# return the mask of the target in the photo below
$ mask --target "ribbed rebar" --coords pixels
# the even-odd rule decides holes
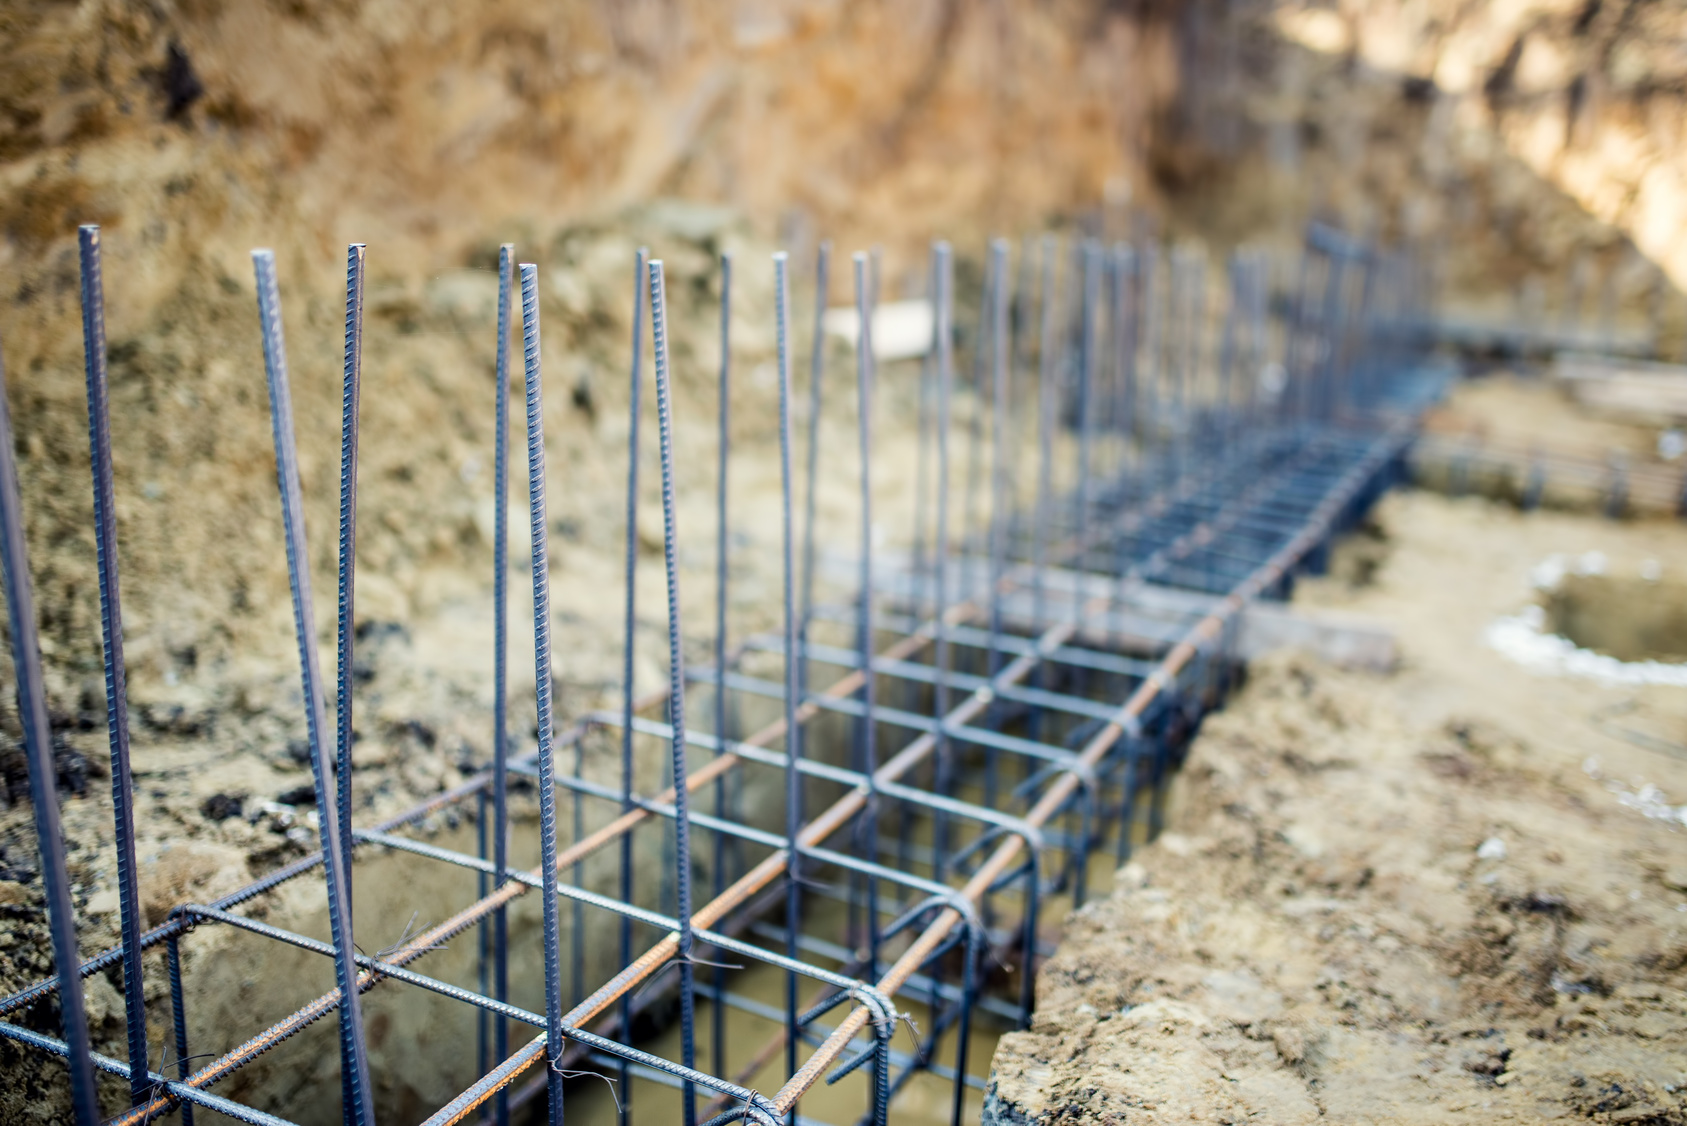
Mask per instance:
[[[361,372],[362,366],[365,244],[352,244],[347,248],[338,543],[336,653],[336,741],[335,756],[336,818],[343,856],[352,857],[352,777],[355,572],[356,563],[357,485]],[[345,874],[347,905],[351,907],[353,875],[349,863]]]
[[[825,351],[824,318],[828,297],[830,242],[821,242],[817,252],[815,301],[810,360],[808,436],[804,508],[801,640],[806,648],[814,606],[817,495],[820,467],[819,463]],[[804,692],[810,683],[806,657],[798,667]]]
[[[74,970],[80,961],[57,797],[57,780],[24,532],[13,431],[6,396],[4,368],[0,362],[0,562],[3,566],[19,705],[50,934],[71,1083],[72,1106],[78,1126],[94,1126],[100,1121],[81,980]]]
[[[648,251],[641,246],[635,253],[633,284],[633,308],[629,374],[630,383],[628,457],[624,539],[624,598],[622,679],[621,802],[623,817],[634,812],[634,764],[633,741],[636,580],[638,541],[637,516],[639,497],[640,428],[642,397],[643,316],[646,305]],[[633,901],[634,858],[632,833],[620,836],[619,893],[624,902]],[[618,1092],[617,1107],[619,1126],[627,1126],[632,1106],[630,1071],[624,1059],[618,1064]],[[632,961],[632,921],[624,916],[619,922],[618,949],[620,965]],[[631,994],[622,998],[619,1010],[620,1028],[629,1029],[631,1022]]]
[[[806,636],[799,647],[799,635],[806,631],[807,593],[800,625],[795,604],[795,565],[792,497],[794,473],[791,426],[791,345],[789,327],[788,257],[782,251],[773,256],[776,342],[779,389],[779,427],[782,511],[781,540],[784,665],[785,817],[786,881],[785,889],[786,957],[797,959],[801,901],[801,860],[799,835],[803,820],[803,791],[800,768],[802,756],[801,729],[795,716],[800,698]],[[786,974],[784,1037],[788,1075],[796,1071],[798,1043],[798,975],[793,971]],[[810,431],[809,519],[805,531],[805,552],[812,548],[812,517],[816,428]],[[812,375],[813,410],[818,413],[819,348],[817,344]],[[819,273],[823,287],[828,246],[822,246]],[[805,583],[811,578],[812,559],[805,560]]]
[[[507,881],[509,868],[508,763],[508,548],[509,403],[510,389],[509,351],[515,262],[513,244],[502,244],[499,251],[494,406],[493,666],[494,670],[492,770],[494,891],[502,888]],[[493,915],[493,998],[507,1002],[509,994],[508,958],[509,936],[507,911],[501,905]],[[508,1023],[501,1017],[493,1016],[493,1051],[500,1060],[508,1055]],[[494,1108],[496,1126],[509,1126],[508,1092],[499,1089]]]
[[[719,337],[718,465],[716,487],[717,526],[716,559],[716,591],[714,653],[717,674],[712,716],[718,754],[723,750],[727,732],[727,626],[730,538],[728,518],[728,477],[731,443],[731,318],[732,256],[723,252],[719,262],[721,283]],[[725,966],[718,964],[712,968],[711,1013],[711,1042],[714,1070],[718,1075],[726,1072],[725,1015]],[[718,896],[726,885],[726,835],[716,833],[713,840],[712,861],[713,895]],[[717,817],[726,816],[728,778],[722,775],[714,783],[714,812]]]
[[[671,764],[676,816],[674,821],[676,910],[678,937],[674,958],[678,965],[681,1015],[682,1061],[687,1070],[695,1067],[695,1016],[690,845],[685,727],[684,669],[681,636],[669,358],[666,298],[663,263],[653,259],[649,264],[651,314],[660,442],[662,498],[664,521],[664,555],[667,595],[670,677],[668,708],[673,731]],[[696,1112],[694,1086],[688,1078],[683,1087],[684,1126],[695,1126]]]
[[[873,400],[875,375],[873,325],[876,283],[866,255],[856,254],[853,258],[857,321],[858,442],[860,514],[856,636],[859,658],[865,671],[861,690],[862,713],[857,722],[857,749],[859,768],[868,781],[868,797],[857,830],[857,851],[876,861],[878,834],[878,798],[873,780],[878,764],[875,722],[877,680],[868,666],[877,647],[874,634],[873,513],[872,498]],[[877,971],[880,923],[877,880],[869,876],[865,878],[864,926],[867,951],[866,976],[871,979]]]
[[[540,320],[537,265],[523,263],[520,267],[525,385],[531,566],[533,597],[541,856],[544,885],[543,944],[546,1009],[546,1056],[551,1073],[559,1070],[563,1047],[563,1028],[558,881],[553,708],[547,507]],[[563,1083],[552,1073],[546,1087],[550,1126],[561,1126],[563,1119]]]
[[[932,619],[943,623],[949,612],[949,531],[950,459],[949,444],[953,366],[953,264],[950,244],[940,241],[933,248],[936,289],[934,314],[937,345],[937,505],[934,550],[934,593]],[[934,706],[937,715],[946,715],[949,709],[949,687],[947,678],[951,657],[948,633],[939,629],[936,639],[934,658]],[[937,794],[946,795],[952,790],[954,773],[953,750],[946,733],[940,728],[936,735],[932,783]],[[934,820],[934,879],[945,883],[947,858],[950,851],[949,818],[940,812]]]
[[[88,408],[108,732],[123,965],[123,983],[131,1101],[143,1102],[149,1093],[147,1038],[141,956],[141,918],[135,852],[134,797],[131,769],[122,616],[119,586],[103,284],[99,227],[87,224],[79,228],[82,316]]]

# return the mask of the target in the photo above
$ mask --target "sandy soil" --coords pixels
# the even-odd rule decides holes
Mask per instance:
[[[1629,526],[1404,492],[1385,499],[1372,534],[1347,548],[1329,580],[1305,584],[1301,598],[1389,624],[1400,636],[1402,666],[1389,677],[1340,671],[1288,653],[1255,665],[1242,695],[1206,726],[1179,781],[1170,831],[1119,873],[1115,893],[1075,914],[1057,956],[1041,971],[1034,1028],[1004,1038],[995,1059],[993,1122],[1492,1122],[1557,1118],[1659,1124],[1687,1121],[1687,755],[1650,749],[1613,736],[1596,713],[1622,703],[1653,738],[1683,744],[1682,689],[1624,688],[1528,673],[1482,643],[1484,624],[1531,601],[1530,567],[1554,553],[1604,551],[1610,575],[1632,575],[1649,562],[1670,577],[1687,568],[1687,532],[1675,525]]]

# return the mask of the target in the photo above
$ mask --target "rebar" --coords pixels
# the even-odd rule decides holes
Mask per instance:
[[[670,685],[667,704],[672,732],[671,782],[673,787],[676,891],[678,930],[674,961],[678,965],[682,1034],[682,1065],[689,1070],[695,1068],[695,1032],[691,882],[691,854],[689,830],[684,698],[685,676],[681,642],[671,398],[664,270],[660,259],[649,262],[651,320],[661,462],[661,487],[664,523],[664,554],[667,594]],[[683,1088],[683,1115],[685,1126],[695,1126],[696,1110],[692,1080],[686,1079]]]
[[[623,818],[634,812],[633,717],[635,711],[634,656],[636,593],[635,583],[638,542],[637,519],[639,488],[640,426],[642,395],[643,320],[648,252],[643,246],[635,253],[630,380],[628,458],[624,551],[624,591],[621,774],[621,806]],[[621,900],[633,902],[633,840],[630,832],[620,837],[619,875]],[[624,1058],[618,1065],[618,1115],[620,1126],[626,1126],[632,1105],[630,1070]],[[624,915],[619,921],[619,962],[624,965],[632,960],[632,920]],[[622,1030],[631,1027],[631,995],[623,998],[617,1012]]]
[[[730,383],[731,355],[730,344],[732,256],[721,254],[720,339],[717,499],[716,613],[714,645],[715,668],[724,670],[726,663],[729,555],[728,494],[728,472],[730,449]],[[713,1072],[723,1075],[727,1070],[725,1054],[725,966],[713,966],[711,1001]],[[727,689],[725,676],[717,677],[713,711],[717,756],[726,742]],[[715,833],[713,853],[713,894],[718,897],[724,889],[727,836]],[[714,812],[717,817],[727,816],[727,776],[715,779]]]
[[[61,985],[57,991],[64,1033],[65,1056],[69,1067],[73,1110],[78,1126],[94,1126],[100,1119],[90,1054],[91,1049],[80,977],[65,972],[80,962],[56,789],[57,772],[53,755],[31,581],[25,543],[13,432],[5,392],[4,368],[0,362],[0,497],[0,561],[4,567],[14,665],[35,823],[55,969]]]
[[[140,905],[135,853],[134,798],[131,770],[122,617],[117,561],[117,542],[109,412],[109,391],[99,227],[87,224],[79,229],[82,315],[101,612],[101,622],[123,967],[124,999],[131,1100],[141,1101],[150,1086],[140,939]]]
[[[545,1047],[548,1070],[560,1071],[563,1034],[555,783],[556,779],[551,656],[548,542],[541,350],[537,265],[523,263],[520,267],[526,407],[529,506],[534,620],[537,753],[543,893],[543,929],[545,1000]],[[554,1126],[563,1122],[563,1084],[553,1080],[547,1084],[548,1121]]]
[[[799,625],[794,596],[795,571],[792,511],[793,465],[790,418],[791,384],[788,259],[783,252],[774,256],[776,341],[779,388],[779,436],[782,519],[781,523],[782,621],[784,651],[784,712],[783,716],[785,813],[786,887],[785,907],[786,957],[794,963],[799,953],[797,942],[801,905],[801,854],[800,831],[803,823],[801,730],[796,713],[802,690],[802,668],[797,639],[806,632],[812,590],[814,511],[822,345],[817,314],[811,388],[814,425],[810,432],[808,515],[805,524],[804,607]],[[797,1026],[799,993],[797,971],[786,973],[786,1045],[788,1070],[795,1071],[798,1042],[792,1032]],[[819,254],[818,288],[824,291],[829,244],[822,244]],[[725,665],[716,665],[721,684],[725,683]]]
[[[802,543],[797,542],[789,259],[773,256],[780,476],[780,626],[772,633],[729,636],[732,259],[721,256],[712,665],[685,666],[681,630],[672,330],[663,262],[636,254],[627,473],[624,606],[619,707],[555,716],[538,266],[520,266],[536,685],[534,743],[514,748],[507,726],[507,461],[513,247],[500,250],[496,401],[493,750],[485,771],[368,829],[352,825],[350,733],[363,247],[349,248],[341,444],[337,730],[330,763],[314,647],[299,484],[273,255],[256,253],[259,300],[321,849],[210,905],[181,904],[166,923],[142,934],[134,897],[124,898],[120,945],[0,1002],[0,1017],[57,993],[67,1022],[63,1041],[0,1020],[0,1035],[72,1061],[72,1099],[92,1108],[94,1070],[128,1080],[131,1124],[194,1105],[254,1123],[282,1120],[206,1090],[317,1020],[338,1011],[346,1120],[372,1122],[374,1086],[362,1042],[358,995],[389,979],[472,1008],[480,1049],[476,1080],[427,1119],[442,1124],[489,1112],[502,1123],[542,1085],[550,1122],[560,1122],[570,1067],[613,1074],[623,1122],[638,1082],[677,1087],[688,1126],[704,1094],[713,1120],[792,1121],[815,1082],[864,1075],[861,1120],[883,1126],[895,1094],[924,1072],[951,1084],[948,1111],[958,1126],[982,1080],[970,1073],[969,1040],[978,1020],[1029,1023],[1042,913],[1051,895],[1085,901],[1092,854],[1119,855],[1162,822],[1164,782],[1232,679],[1234,619],[1250,600],[1280,596],[1397,473],[1421,397],[1411,262],[1314,227],[1282,332],[1290,386],[1276,404],[1259,394],[1272,329],[1266,258],[1252,251],[1231,254],[1221,323],[1208,325],[1202,253],[1178,247],[1159,295],[1156,246],[1075,241],[1036,240],[1014,273],[1006,240],[990,242],[971,355],[966,443],[954,460],[954,258],[947,242],[931,245],[932,346],[919,396],[916,550],[906,563],[880,547],[875,519],[875,401],[896,386],[873,347],[882,284],[876,253],[853,255],[859,516],[853,580],[840,603],[818,602],[820,445],[828,245],[817,256]],[[337,987],[189,1073],[182,945],[196,926],[220,926],[334,960]],[[474,875],[478,899],[378,957],[352,947],[349,861],[356,846]],[[637,699],[633,685],[643,312],[648,301],[656,393],[668,631],[667,685]],[[121,715],[122,679],[110,460],[95,238],[84,254],[84,307],[110,716]],[[44,702],[29,714],[30,609],[8,415],[0,414],[6,573],[38,821],[55,811]],[[543,895],[544,1013],[510,1004],[508,904],[533,889]],[[80,1005],[81,977],[121,963],[130,1004],[129,1063],[92,1054]],[[240,910],[320,864],[329,893],[328,943]],[[143,952],[165,946],[176,1080],[148,1071],[139,991]],[[61,841],[40,822],[57,967],[77,965]],[[537,781],[539,867],[510,869],[509,774]],[[784,981],[782,1006],[739,995],[719,962],[701,990],[694,971],[707,950],[768,966]],[[421,973],[417,961],[472,927],[480,956],[475,990]],[[660,869],[673,903],[636,886],[634,832],[648,824],[666,835]],[[676,1001],[680,1059],[670,1061],[632,1043],[640,1013],[659,1012]],[[619,970],[587,991],[587,919],[613,915]],[[735,798],[753,770],[779,772],[784,806],[765,829]],[[725,1032],[728,1008],[769,1025],[770,1035],[735,1076]],[[669,786],[651,795],[634,786],[635,736],[665,744]],[[475,856],[426,839],[427,819],[450,810],[476,819]],[[594,732],[619,739],[619,777],[600,777],[585,751]],[[779,718],[740,738],[732,709],[758,699],[778,706]],[[911,1051],[894,1047],[900,997],[927,1007]],[[120,846],[129,770],[110,719]],[[841,943],[825,932],[824,899],[840,900],[851,921]],[[1193,610],[1154,610],[1156,590],[1205,594]],[[1017,963],[1018,991],[996,989],[986,958]],[[698,1069],[698,996],[709,1005],[709,1070]],[[783,1054],[784,1083],[768,1095],[748,1085]],[[702,686],[712,723],[687,717],[687,684]],[[845,754],[825,736],[828,715],[854,728]],[[572,842],[559,839],[558,790],[572,801]],[[1022,451],[1037,461],[1029,499],[1017,485]],[[618,862],[595,875],[587,860],[614,845]],[[572,957],[572,1004],[564,1010],[563,943]],[[514,1080],[543,1059],[542,1079],[515,1093]],[[512,1050],[509,1021],[539,1032]],[[782,664],[778,679],[757,675],[762,653]],[[593,828],[592,802],[613,813]]]
[[[494,452],[493,629],[494,646],[493,733],[491,764],[493,799],[493,891],[501,891],[509,877],[507,648],[508,644],[508,516],[507,489],[509,458],[509,343],[511,331],[511,304],[515,262],[513,244],[503,244],[499,251],[495,360]],[[492,997],[499,1002],[508,1001],[508,921],[506,909],[501,904],[492,915]],[[501,1016],[493,1016],[493,1051],[499,1059],[508,1055],[508,1023]],[[494,1106],[497,1126],[508,1126],[508,1094],[500,1089]],[[479,1069],[484,1072],[487,1061],[481,1060]]]
[[[353,724],[352,705],[358,442],[363,333],[364,262],[366,246],[354,243],[347,249],[344,362],[343,377],[336,632],[336,734],[335,753],[336,819],[342,853],[349,856],[352,849],[352,758]],[[346,876],[346,901],[350,910],[352,874],[348,865]],[[353,925],[350,914],[346,925]]]
[[[802,597],[802,640],[805,646],[814,606],[814,585],[816,562],[816,508],[818,483],[820,475],[820,426],[825,353],[823,322],[828,296],[831,243],[823,240],[818,249],[816,263],[815,307],[812,331],[809,389],[809,421],[805,486]],[[805,660],[799,664],[802,687],[805,693],[809,684],[807,665]],[[778,291],[788,304],[789,285]]]
[[[858,332],[856,339],[860,484],[860,525],[856,641],[862,669],[868,668],[875,648],[874,607],[872,475],[874,365],[872,327],[875,282],[866,255],[858,254],[853,258]],[[877,677],[865,675],[861,691],[861,713],[857,719],[857,768],[867,781],[866,809],[857,827],[857,850],[875,862],[878,841],[877,796],[874,780],[878,762],[875,723]],[[866,974],[869,979],[875,976],[879,960],[879,922],[878,881],[869,873],[861,883],[865,884]]]

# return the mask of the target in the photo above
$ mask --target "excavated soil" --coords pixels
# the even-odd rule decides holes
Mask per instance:
[[[1530,672],[1484,644],[1485,624],[1539,599],[1530,569],[1551,556],[1600,552],[1605,575],[1665,585],[1687,569],[1687,532],[1675,525],[1626,525],[1404,492],[1385,499],[1370,532],[1340,554],[1330,579],[1304,584],[1300,598],[1391,626],[1400,638],[1401,666],[1389,676],[1342,671],[1290,653],[1256,663],[1243,692],[1205,727],[1178,782],[1168,832],[1118,873],[1114,894],[1073,914],[1058,953],[1040,972],[1034,1027],[1000,1041],[986,1120],[995,1124],[1228,1122],[1483,1123],[1559,1118],[1614,1123],[1687,1123],[1687,730],[1682,689],[1618,686]]]

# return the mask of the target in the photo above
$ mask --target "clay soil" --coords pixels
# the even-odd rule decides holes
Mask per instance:
[[[1369,531],[1343,548],[1329,578],[1303,584],[1298,599],[1391,626],[1400,641],[1400,666],[1388,676],[1340,670],[1291,653],[1256,663],[1240,696],[1206,725],[1177,784],[1168,831],[1117,874],[1114,893],[1073,914],[1058,953],[1040,972],[1034,1027],[1000,1041],[986,1119],[995,1123],[1345,1122],[1418,1123],[1562,1120],[1658,1124],[1687,1122],[1687,812],[1687,737],[1681,688],[1619,687],[1528,672],[1483,643],[1486,624],[1544,596],[1530,587],[1531,568],[1551,555],[1601,552],[1612,580],[1668,583],[1687,569],[1687,531],[1674,524],[1617,524],[1584,515],[1520,512],[1490,502],[1407,492],[1385,498]]]

